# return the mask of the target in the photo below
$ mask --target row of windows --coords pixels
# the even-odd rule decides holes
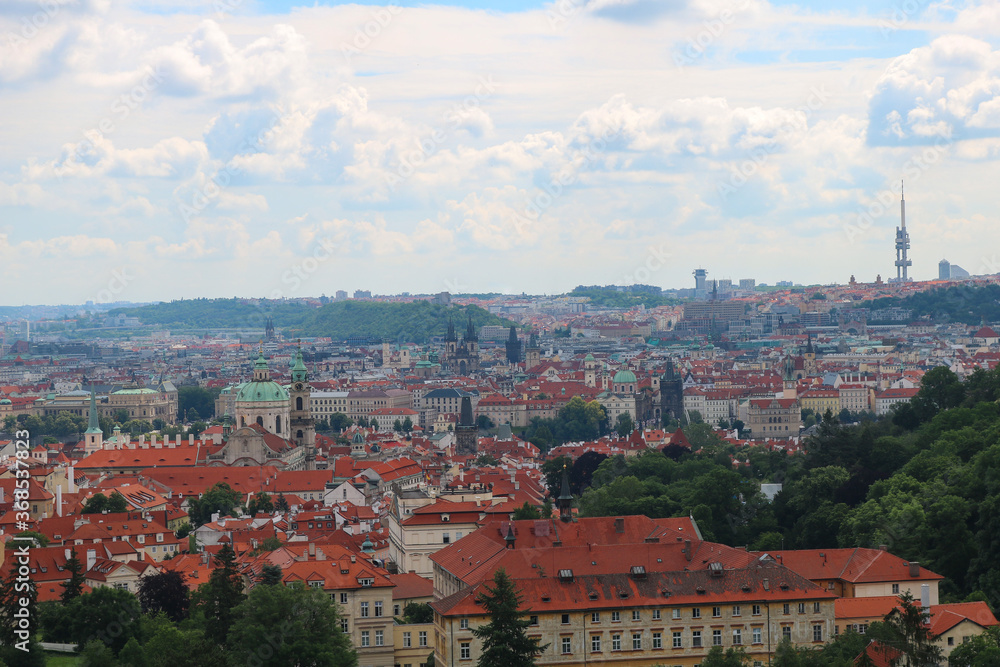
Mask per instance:
[[[427,631],[418,631],[418,647],[428,647],[428,635]],[[402,633],[403,637],[403,647],[406,648],[412,647],[412,636],[410,631],[405,631]]]
[[[707,639],[700,630],[691,631],[690,648],[705,648]],[[685,648],[683,631],[672,631],[670,636],[671,648],[678,649]],[[594,653],[601,652],[603,647],[603,635],[590,635],[590,651]],[[573,636],[567,635],[560,638],[560,647],[563,654],[572,654]],[[643,632],[633,632],[630,637],[632,650],[643,650]],[[655,630],[651,635],[650,649],[663,649],[663,633]],[[732,646],[743,646],[745,638],[743,628],[732,629]],[[752,644],[759,645],[763,643],[763,628],[751,628],[749,639]],[[611,635],[611,651],[623,651],[623,634],[616,633]],[[712,630],[711,646],[723,646],[723,630]],[[814,642],[823,642],[823,624],[814,624],[812,628]],[[791,640],[791,626],[783,626],[782,631],[782,639]]]
[[[384,646],[384,630],[374,630],[374,639],[375,641],[374,646],[379,647]],[[370,631],[366,630],[361,631],[361,647],[369,647],[373,645],[370,642]]]

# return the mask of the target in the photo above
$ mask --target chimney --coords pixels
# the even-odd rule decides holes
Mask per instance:
[[[882,551],[887,551],[887,545],[885,544],[880,544],[879,546],[879,550]]]
[[[319,561],[325,561],[326,559],[325,553],[324,553],[322,549],[317,549],[316,552],[316,560]]]
[[[912,578],[916,578],[920,576],[920,566],[919,562],[914,562],[910,561],[909,564],[909,576]]]
[[[2,486],[0,486],[0,504],[4,503],[4,490]]]
[[[202,564],[206,566],[208,565],[209,559],[209,555],[207,551],[203,551],[201,555],[202,557]]]
[[[145,434],[140,434],[139,439],[139,447],[142,449],[147,449],[148,447],[146,441]]]
[[[86,570],[87,572],[91,571],[94,567],[96,563],[96,549],[88,549],[86,553]]]
[[[685,538],[684,543],[684,547],[682,548],[682,552],[686,559],[689,563],[692,559],[692,545],[691,540]]]
[[[308,546],[308,552],[311,557],[315,557],[316,553],[316,548],[315,543],[310,542]]]
[[[619,517],[614,520],[615,532],[618,534],[624,534],[624,517]]]
[[[193,434],[189,434],[188,439],[188,445],[193,447],[194,443],[194,436]]]
[[[176,446],[180,446],[181,444],[181,436],[178,432],[178,434],[176,434]]]
[[[216,523],[214,522],[218,522],[219,516],[219,512],[215,512],[211,514],[211,522]]]
[[[62,518],[62,506],[63,502],[62,497],[62,486],[56,486],[56,515]]]
[[[74,467],[70,466],[67,471],[68,493],[76,493],[75,474]],[[1,498],[0,502],[2,502]]]
[[[178,434],[177,439],[177,443],[171,440],[170,440],[169,436],[164,436],[164,443],[167,448],[175,448],[179,442],[180,437]]]
[[[922,610],[925,614],[930,612],[930,588],[929,584],[921,584],[921,602]]]
[[[71,558],[71,549],[67,548],[65,549],[64,550],[64,555],[67,561]]]

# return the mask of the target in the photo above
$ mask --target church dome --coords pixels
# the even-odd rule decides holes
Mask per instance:
[[[613,383],[620,384],[636,383],[637,381],[636,375],[630,370],[624,369],[625,370],[620,370],[613,376]]]
[[[276,382],[270,381],[252,381],[244,384],[237,395],[236,402],[243,403],[289,401],[289,395],[286,389]]]

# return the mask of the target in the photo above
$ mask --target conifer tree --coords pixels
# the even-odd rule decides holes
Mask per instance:
[[[485,608],[490,618],[489,622],[473,630],[473,634],[482,641],[482,648],[477,667],[531,667],[535,665],[535,658],[546,649],[549,645],[539,645],[539,639],[528,637],[526,630],[530,622],[524,618],[521,608],[523,597],[503,568],[499,568],[495,573],[492,582],[493,586],[486,584],[476,598],[476,602]]]
[[[78,557],[75,547],[73,547],[65,566],[65,570],[70,573],[70,579],[61,584],[64,589],[60,597],[63,604],[68,603],[82,594],[85,580],[85,575],[82,564]]]

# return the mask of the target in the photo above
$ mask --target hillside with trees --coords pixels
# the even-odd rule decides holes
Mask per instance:
[[[330,303],[317,307],[295,302],[264,300],[254,301],[235,299],[193,299],[113,310],[110,315],[124,314],[137,317],[142,324],[182,330],[227,329],[238,331],[261,332],[269,317],[275,328],[289,338],[300,336],[327,336],[335,340],[344,340],[356,336],[386,339],[395,342],[426,342],[431,336],[445,335],[449,319],[453,320],[459,334],[463,333],[469,316],[477,328],[487,325],[512,326],[512,322],[491,314],[477,306],[445,306],[424,300],[402,303],[350,300]]]
[[[893,553],[946,576],[940,588],[943,601],[985,599],[996,609],[1000,602],[1000,371],[975,370],[964,383],[944,366],[929,371],[915,400],[883,419],[847,426],[828,414],[820,424],[818,434],[806,439],[804,456],[756,447],[738,450],[724,443],[709,445],[693,453],[667,455],[654,450],[634,458],[612,457],[600,463],[578,501],[582,516],[641,514],[657,517],[694,515],[706,539],[759,550],[886,546]],[[760,483],[783,483],[783,490],[769,503],[760,492]]]
[[[958,322],[973,326],[980,324],[983,319],[993,322],[1000,321],[1000,285],[989,284],[984,286],[966,285],[957,285],[945,288],[930,289],[904,298],[888,297],[862,302],[861,307],[880,309],[892,307],[899,307],[912,310],[913,319],[926,319],[937,323]]]

